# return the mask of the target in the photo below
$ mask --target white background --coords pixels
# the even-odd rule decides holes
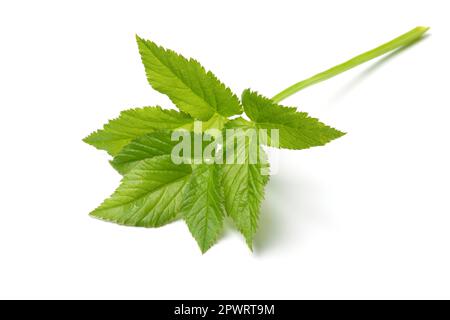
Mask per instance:
[[[0,298],[11,298],[403,298],[450,298],[450,209],[449,92],[450,26],[446,1],[192,1],[2,1],[0,5],[0,201]],[[250,253],[240,235],[230,229],[216,246],[202,256],[183,221],[155,230],[122,227],[88,218],[88,213],[115,189],[121,177],[107,163],[108,155],[83,143],[81,139],[126,108],[158,104],[172,108],[170,101],[147,85],[134,37],[135,33],[200,61],[238,94],[248,86],[269,96],[302,79],[393,38],[420,24],[432,27],[429,38],[396,55],[370,63],[290,97],[286,102],[349,134],[324,147],[301,151],[281,151],[280,169],[268,185],[254,254]]]

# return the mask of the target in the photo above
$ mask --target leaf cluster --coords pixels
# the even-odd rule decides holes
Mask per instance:
[[[112,157],[111,164],[124,177],[116,191],[89,215],[100,219],[128,226],[159,227],[179,219],[184,220],[202,252],[206,252],[220,237],[225,218],[229,217],[245,239],[251,249],[258,225],[261,203],[264,197],[264,189],[268,181],[268,164],[263,145],[273,146],[270,136],[264,142],[256,135],[258,150],[256,161],[252,161],[248,146],[252,141],[247,138],[243,148],[233,150],[245,160],[234,164],[200,162],[176,164],[171,160],[171,152],[178,142],[171,139],[172,133],[178,130],[194,131],[195,121],[201,121],[203,129],[216,129],[223,133],[228,129],[238,128],[239,135],[249,130],[277,130],[279,134],[278,147],[298,150],[322,145],[345,134],[293,108],[280,105],[261,95],[248,89],[243,92],[240,99],[211,72],[206,70],[195,59],[187,59],[171,50],[164,49],[153,42],[137,37],[137,43],[149,84],[156,90],[168,96],[179,111],[166,109],[157,106],[132,109],[124,111],[115,119],[111,120],[100,129],[87,136],[83,141],[99,149],[107,151]],[[225,140],[224,149],[229,148]]]

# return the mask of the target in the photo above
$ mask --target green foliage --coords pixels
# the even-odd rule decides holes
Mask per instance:
[[[235,136],[230,136],[225,142],[225,150],[227,153],[226,159],[230,159],[229,150],[233,149],[234,164],[224,164],[221,166],[222,172],[222,181],[225,197],[225,204],[226,212],[231,218],[238,230],[243,234],[250,249],[253,249],[253,238],[257,230],[261,203],[264,197],[264,187],[268,181],[269,167],[266,155],[255,139],[258,139],[256,135],[246,135],[246,130],[240,132],[236,132]],[[244,143],[240,144],[235,144],[233,139],[238,138],[244,137]],[[257,150],[252,150],[251,144],[256,142]],[[242,157],[240,162],[238,157]]]
[[[198,165],[193,165],[193,173],[185,192],[181,212],[192,234],[197,241],[200,248],[203,253],[207,251],[217,240],[222,231],[224,215],[225,215],[223,203],[223,189],[221,185],[219,170],[219,166],[215,164],[202,164]]]
[[[309,117],[306,112],[297,112],[295,107],[284,107],[273,102],[269,99],[247,89],[242,93],[242,101],[246,115],[252,120],[258,129],[266,129],[269,131],[273,129],[279,129],[279,145],[281,148],[294,149],[303,149],[317,146],[321,146],[344,135],[344,133],[325,125],[314,118]],[[270,134],[268,134],[268,142],[270,145]]]
[[[268,141],[261,140],[260,134],[251,135],[254,130],[279,130],[280,148],[301,149],[322,145],[344,134],[295,109],[282,106],[254,92],[247,90],[242,94],[242,104],[249,121],[242,117],[231,119],[227,118],[242,113],[241,101],[210,72],[206,71],[197,61],[185,58],[174,52],[158,46],[154,43],[137,37],[138,45],[149,83],[156,90],[167,95],[181,111],[167,110],[157,107],[147,107],[123,111],[117,119],[112,120],[86,138],[85,142],[112,155],[111,165],[124,176],[120,185],[113,194],[91,213],[93,217],[127,226],[158,227],[179,219],[184,219],[202,252],[206,252],[220,238],[225,218],[231,219],[235,226],[243,235],[249,247],[253,248],[253,239],[257,231],[261,204],[264,197],[264,188],[269,179],[269,166],[262,144],[271,145],[270,136]],[[179,141],[172,141],[172,133],[187,133],[194,143],[197,136],[206,137],[202,132],[208,129],[216,129],[220,134],[208,137],[215,143],[213,154],[217,156],[220,149],[222,162],[198,162],[194,155],[188,163],[178,164],[170,157]],[[200,151],[203,156],[210,147],[202,140]],[[199,119],[202,125],[202,131],[191,134]],[[238,129],[229,136],[228,129]],[[195,146],[188,148],[195,154]],[[234,140],[244,142],[235,144]],[[229,159],[235,160],[231,165]]]
[[[217,113],[226,117],[242,113],[241,108],[237,97],[209,71],[208,72],[194,59],[187,59],[171,50],[167,50],[161,47],[157,46],[154,42],[137,37],[138,45],[149,83],[156,90],[167,95],[178,108],[196,118],[202,120],[207,120]]]
[[[124,176],[120,185],[111,197],[105,200],[98,208],[91,212],[91,216],[108,221],[130,226],[153,227],[159,227],[172,221],[179,215],[181,205],[183,198],[183,192],[189,181],[192,173],[191,167],[185,164],[177,165],[172,162],[169,155],[165,155],[145,160]]]
[[[122,111],[119,117],[110,121],[104,125],[102,129],[95,131],[84,139],[85,142],[97,148],[105,151],[114,156],[125,146],[133,140],[147,133],[163,129],[174,129],[188,125],[193,123],[194,119],[185,113],[172,110],[166,110],[158,107],[146,107],[133,109]]]
[[[119,173],[124,174],[128,172],[144,160],[165,155],[170,155],[174,146],[177,144],[177,141],[172,141],[170,131],[156,131],[154,132],[147,133],[135,139],[125,146],[121,150],[113,159],[110,163]]]

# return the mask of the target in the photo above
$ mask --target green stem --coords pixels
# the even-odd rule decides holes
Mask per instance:
[[[359,55],[345,62],[297,83],[280,92],[271,99],[275,102],[278,102],[305,88],[328,79],[348,70],[368,61],[401,47],[407,46],[418,40],[426,33],[429,28],[427,27],[416,27],[410,31],[376,48]]]

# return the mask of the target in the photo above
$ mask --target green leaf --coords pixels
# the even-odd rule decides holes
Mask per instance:
[[[202,252],[205,253],[217,240],[222,231],[223,227],[224,208],[223,205],[223,191],[220,182],[219,167],[215,164],[202,164],[193,166],[193,170],[192,177],[186,189],[182,206],[182,213],[191,233],[196,240]]]
[[[214,74],[209,71],[208,72],[194,59],[187,59],[171,50],[167,50],[157,45],[151,41],[142,39],[136,36],[139,49],[149,83],[156,90],[167,95],[178,108],[196,118],[202,120],[207,120],[217,113],[225,117],[241,113],[242,111],[238,98],[223,84],[218,80]]]
[[[114,156],[126,145],[134,139],[147,133],[162,129],[175,129],[193,123],[194,120],[187,114],[173,110],[168,110],[164,109],[158,107],[146,107],[126,110],[121,112],[119,117],[110,121],[104,125],[103,129],[94,132],[84,139],[83,141],[101,150],[105,150],[110,154]]]
[[[205,133],[197,133],[186,130],[178,130],[177,132],[165,130],[163,131],[157,131],[149,133],[137,138],[124,147],[114,158],[110,163],[120,174],[125,174],[131,170],[144,160],[164,155],[173,155],[177,157],[176,161],[188,164],[202,162],[204,156],[210,162],[214,160],[209,156],[203,154],[205,147],[212,143],[213,139]],[[201,144],[199,150],[195,151],[195,142]],[[181,144],[179,150],[173,149]],[[185,150],[183,143],[188,143]],[[190,152],[187,154],[183,153]]]
[[[321,146],[346,134],[326,125],[313,118],[309,117],[307,113],[303,112],[297,112],[295,108],[282,106],[275,103],[269,99],[247,89],[243,92],[242,101],[245,112],[248,116],[256,125],[257,129],[267,129],[268,133],[268,145],[272,143],[270,139],[272,129],[279,129],[279,147],[291,149],[303,149],[317,146]]]
[[[179,217],[184,190],[191,176],[192,171],[190,165],[175,165],[171,160],[170,156],[161,156],[144,160],[124,177],[120,185],[111,197],[107,199],[97,208],[90,215],[97,218],[127,226],[158,227],[173,221]]]
[[[121,174],[125,174],[135,167],[141,162],[145,160],[164,155],[170,155],[174,146],[179,143],[176,141],[172,141],[170,131],[157,131],[149,133],[137,138],[124,147],[114,158],[111,162],[112,166]]]
[[[251,137],[245,140],[246,144],[241,144],[232,142],[234,137],[227,137],[226,144],[226,149],[227,155],[225,164],[221,165],[222,181],[224,191],[226,212],[231,218],[238,229],[244,236],[250,249],[253,249],[253,239],[257,229],[258,225],[261,204],[264,197],[264,188],[268,181],[269,177],[267,157],[262,149],[259,145],[258,141]],[[234,148],[234,164],[229,164],[230,159],[229,152],[230,148]],[[258,152],[256,155],[251,153],[256,149],[250,147],[250,143],[256,143]],[[243,156],[244,163],[236,163],[239,156]],[[237,131],[236,135],[241,134]]]

